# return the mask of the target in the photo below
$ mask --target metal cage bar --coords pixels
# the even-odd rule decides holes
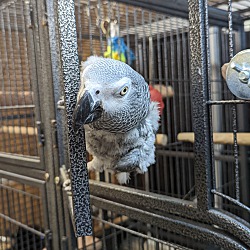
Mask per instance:
[[[90,235],[92,232],[89,197],[88,174],[86,167],[86,152],[83,133],[83,130],[79,131],[77,135],[73,130],[72,121],[73,110],[76,102],[76,95],[78,91],[80,79],[78,54],[77,49],[77,39],[75,18],[74,11],[74,1],[58,0],[58,15],[61,51],[63,73],[64,79],[65,103],[67,115],[68,129],[69,156],[71,171],[71,182],[73,197],[74,218],[75,224],[76,236]]]
[[[208,74],[209,60],[207,51],[209,50],[208,45],[208,31],[207,1],[189,1],[190,38],[191,62],[191,75],[193,95],[193,126],[195,137],[194,147],[195,157],[195,179],[196,183],[197,205],[199,209],[206,210],[211,208],[212,200],[212,196],[210,191],[213,185],[212,183],[213,157],[213,146],[212,137],[213,139],[212,127],[210,123],[211,114],[211,110],[207,104],[209,97],[209,88],[208,90],[209,83]]]

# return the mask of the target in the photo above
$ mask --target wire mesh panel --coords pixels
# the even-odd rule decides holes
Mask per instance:
[[[0,134],[1,138],[0,145],[0,152],[15,154],[34,156],[38,156],[38,145],[34,111],[35,106],[34,102],[33,85],[31,70],[31,58],[29,53],[27,29],[29,28],[28,15],[27,9],[30,6],[24,1],[14,1],[6,4],[1,4],[0,11],[0,21],[1,25],[0,30],[0,37],[1,41],[0,48],[0,75],[1,79],[0,102]]]
[[[179,235],[172,234],[156,226],[148,224],[132,218],[103,209],[101,215],[96,213],[98,210],[98,208],[94,206],[93,217],[93,223],[96,229],[93,236],[86,237],[78,241],[79,247],[81,249],[96,249],[100,250],[102,249],[139,250],[149,250],[154,249],[167,250],[190,249],[197,249],[202,246],[202,245],[189,239]],[[181,246],[177,244],[181,242]]]
[[[192,131],[191,95],[189,71],[189,24],[187,19],[180,18],[170,15],[166,15],[146,9],[116,2],[104,1],[85,1],[87,2],[76,1],[76,7],[75,11],[76,17],[78,38],[79,56],[80,60],[85,60],[92,54],[121,60],[127,63],[144,76],[145,80],[160,93],[162,100],[161,108],[162,110],[160,128],[158,132],[160,139],[163,134],[169,143],[159,142],[157,153],[157,164],[149,168],[149,175],[132,177],[128,185],[135,188],[147,190],[153,192],[175,196],[181,198],[190,198],[189,193],[192,193],[194,183],[192,161],[192,144],[178,142],[177,137],[180,132]],[[175,181],[183,178],[183,182]],[[189,179],[183,177],[189,175]],[[108,174],[106,174],[106,178],[108,181]],[[168,178],[168,183],[164,181]],[[105,174],[101,178],[105,178]]]
[[[61,190],[55,184],[54,178],[59,175],[58,151],[56,123],[51,67],[48,26],[45,19],[46,13],[46,3],[42,1],[11,0],[0,2],[0,105],[0,228],[0,249],[50,249],[50,242],[54,249],[60,249],[61,244],[61,237],[64,233],[65,227],[62,208]],[[53,227],[54,234],[52,239],[50,231]]]
[[[1,202],[0,211],[0,246],[2,250],[13,249],[44,249],[48,242],[46,244],[44,209],[44,204],[42,202],[42,190],[38,187],[33,186],[9,179],[1,177],[0,182],[0,198]]]

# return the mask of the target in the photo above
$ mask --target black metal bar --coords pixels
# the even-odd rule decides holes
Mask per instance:
[[[28,60],[27,44],[26,39],[25,23],[23,15],[19,15],[22,17],[19,20],[18,17],[17,13],[15,13],[15,20],[16,24],[14,29],[17,30],[21,23],[22,30],[17,32],[18,31],[16,31],[19,42],[20,54],[20,65],[21,63],[20,68],[23,80],[24,78],[25,73],[27,74],[29,78],[29,79],[25,80],[28,82],[28,88],[31,92],[33,90],[30,79],[30,72],[30,70],[28,74],[25,71],[25,69],[30,68]],[[36,130],[35,125],[36,127],[35,118],[35,105],[34,105],[34,109],[32,109],[32,113],[24,116],[25,121],[25,126],[29,126],[28,125],[27,117],[30,120],[33,128],[34,133]],[[36,136],[32,137],[32,141],[33,151],[35,146],[35,155],[39,156],[38,155],[38,147],[37,138]],[[18,4],[20,5],[15,4],[21,8],[17,9],[22,13],[24,13],[23,4],[23,3]],[[22,95],[22,100],[26,107],[27,109],[30,105],[26,105],[26,101],[24,95]],[[31,97],[31,103],[34,104],[33,96],[32,94]],[[23,61],[21,60],[21,56],[22,52],[24,52],[24,56],[22,56]],[[24,90],[24,82],[22,85],[22,90]],[[19,115],[20,119],[23,117],[23,115]],[[22,44],[23,42],[23,47],[21,46]],[[22,33],[22,38],[21,36]]]
[[[250,192],[250,187],[249,183],[250,179],[250,167],[249,169],[250,160],[248,156],[248,153],[250,149],[249,146],[239,147],[240,174],[241,181],[240,185],[241,197],[240,201],[244,204],[250,207],[250,202],[249,198]],[[237,111],[238,127],[239,131],[249,131],[250,127],[249,121],[250,117],[249,110],[249,104],[244,104],[246,105],[238,105],[237,107]],[[236,42],[236,52],[237,52],[243,49],[246,49],[246,34],[244,31],[244,27],[238,31],[238,32],[236,36],[237,37],[238,45]],[[245,218],[246,221],[250,221],[250,214],[245,213],[247,214],[242,214],[242,218]]]
[[[18,200],[17,198],[18,202],[18,206],[19,214],[19,218],[18,218],[20,222],[22,217],[21,209],[20,194],[19,192],[18,194]],[[21,229],[21,246],[23,250],[23,246],[24,242],[23,244],[24,239],[23,235],[23,231]]]
[[[196,204],[190,201],[182,200],[167,196],[153,193],[149,193],[146,191],[139,190],[121,186],[116,186],[118,185],[104,183],[92,180],[90,180],[90,186],[91,194],[113,200],[115,196],[116,201],[118,201],[132,204],[135,206],[147,207],[149,208],[156,209],[170,213],[182,214],[186,211],[191,217],[195,212],[195,208]]]
[[[171,216],[166,217],[161,215],[154,214],[150,212],[115,202],[96,197],[91,195],[91,200],[92,204],[107,210],[113,211],[127,216],[133,219],[154,225],[172,232],[203,242],[213,242],[214,245],[222,247],[226,249],[242,249],[246,250],[248,248],[244,243],[240,242],[236,239],[232,238],[219,229],[218,230],[211,226],[198,223],[184,219],[179,217]]]
[[[133,22],[135,29],[135,52],[136,60],[135,65],[136,63],[135,67],[136,71],[138,71],[141,75],[142,73],[142,68],[139,72],[139,62],[138,58],[139,58],[138,42],[137,27],[137,21],[138,23],[137,16],[137,11],[138,10],[134,9],[134,14],[133,18],[134,24]],[[143,61],[144,60],[141,60],[141,64]],[[128,24],[125,25],[128,26]]]
[[[148,70],[147,71],[148,67],[147,69],[148,64],[146,63],[148,63],[147,50],[146,46],[147,46],[146,42],[146,38],[144,35],[142,38],[143,57],[143,75],[146,81],[149,79]],[[142,10],[141,15],[141,21],[143,28],[143,32],[145,35],[145,10]]]
[[[101,9],[102,7],[101,0],[98,0],[98,19],[99,17],[98,23],[99,21],[98,25],[101,25],[101,23],[103,19],[103,10]],[[103,57],[104,51],[103,37],[103,33],[101,28],[100,31],[100,38],[97,40],[100,40],[100,48],[101,54]]]
[[[18,60],[17,64],[15,61],[14,65],[15,63],[16,74],[21,73],[21,82],[22,80],[21,89],[22,93],[24,90],[24,81],[23,77],[24,73],[22,69],[21,56],[20,41],[18,29],[16,8],[16,4],[14,4],[12,10],[13,8],[14,23],[14,27],[15,33],[14,31],[16,43],[12,43],[12,46],[17,48],[18,52],[14,54],[18,55]],[[23,155],[24,153],[24,142],[23,137],[20,132],[20,134],[19,136],[21,143],[21,149]],[[28,134],[28,128],[26,117],[25,118],[26,134]],[[18,113],[19,118],[18,123],[19,127],[21,126],[20,117],[21,115],[19,110]],[[27,137],[28,144],[30,144],[34,146],[34,144],[30,142],[30,140],[29,136],[25,136]],[[16,95],[16,99],[18,99],[17,96],[17,84],[15,81]],[[22,94],[22,102],[25,103],[24,97]],[[29,152],[30,154],[30,146],[28,146]],[[11,33],[13,33],[13,31],[11,28]],[[17,102],[18,104],[18,101]],[[36,143],[35,144],[36,146]]]
[[[152,211],[161,211],[167,214],[181,215],[181,217],[184,217],[205,223],[210,223],[218,226],[229,232],[237,237],[243,241],[250,246],[250,224],[236,216],[232,214],[228,214],[225,210],[220,212],[215,210],[203,211],[196,209],[196,203],[190,201],[178,199],[164,195],[157,194],[121,186],[90,180],[90,189],[92,195],[115,201],[120,203],[136,207],[143,207],[147,210]]]
[[[7,164],[20,166],[33,168],[40,169],[40,161],[38,157],[28,157],[9,154],[0,153],[0,163],[7,163]]]
[[[130,36],[128,31],[129,27],[129,18],[128,7],[127,5],[125,10],[126,12],[125,16],[126,24],[126,30],[127,36],[126,34],[126,39],[128,50],[129,52],[130,50]],[[132,62],[131,58],[131,55],[132,54],[128,53],[128,63],[130,66]]]
[[[142,234],[144,233],[137,232],[126,227],[121,226],[111,222],[107,221],[104,220],[94,216],[91,217],[97,221],[101,222],[115,228],[119,229],[124,232],[126,232],[133,235],[146,239],[149,239],[154,241],[155,242],[161,243],[163,245],[168,246],[170,247],[179,249],[181,247],[182,250],[186,250],[190,249],[183,246],[180,246],[177,244],[172,243],[161,240],[157,238],[151,237],[153,236]],[[130,249],[132,248],[127,248]]]
[[[29,202],[27,202],[27,198],[26,197],[26,202],[28,203],[30,208],[30,212],[31,222],[29,222],[29,225],[32,226],[33,229],[35,227],[34,218],[34,206],[32,197],[29,197]],[[35,236],[36,235],[32,234],[32,238],[33,242],[32,243],[34,244],[31,244],[31,247],[33,247],[33,250],[37,250],[35,240]]]
[[[207,30],[208,26],[207,19],[207,2],[205,1],[195,0],[197,1],[189,1],[190,38],[191,64],[191,76],[193,95],[193,118],[195,138],[194,148],[195,156],[195,175],[197,199],[197,206],[204,211],[211,208],[212,198],[210,191],[212,187],[212,169],[213,159],[212,155],[213,149],[213,142],[212,144],[213,136],[210,116],[211,111],[206,104],[209,99],[208,81],[208,51]]]
[[[229,105],[236,104],[249,104],[250,102],[250,101],[242,100],[228,100],[212,101],[211,100],[207,101],[207,104],[210,105],[220,105],[231,104]]]
[[[184,106],[183,103],[187,94],[186,92],[183,99],[182,97],[183,89],[183,88],[182,84],[178,82],[183,79],[183,70],[186,66],[186,64],[183,68],[182,63],[183,58],[182,55],[182,49],[183,51],[181,40],[183,40],[182,27],[178,27],[180,28],[177,28],[176,38],[177,62],[177,70],[178,88],[179,104],[178,102],[177,108],[179,105],[179,109],[178,111],[179,115],[178,126],[178,131],[185,131],[184,128],[186,121],[187,120],[183,121],[183,119],[185,116]],[[181,193],[179,197],[181,197],[182,194],[186,194],[186,182],[185,167],[184,160],[182,157],[181,159],[177,158],[178,159],[176,160],[180,162],[179,170],[181,173],[180,172],[181,185],[180,190],[181,188]],[[184,151],[183,148],[182,151]]]
[[[237,134],[237,129],[238,131],[237,122],[237,113],[236,104],[234,104],[231,106],[231,110],[233,122],[232,127],[233,131],[234,145],[234,153],[235,159],[234,164],[234,168],[235,188],[235,196],[238,201],[240,199],[239,174],[239,158],[238,153]],[[234,48],[233,29],[232,2],[231,0],[228,0],[228,19],[229,39],[229,56],[231,60],[234,54]],[[235,97],[232,98],[235,99]]]
[[[46,221],[45,217],[42,217],[42,213],[41,209],[44,207],[43,204],[43,193],[42,195],[43,190],[40,190],[40,195],[37,199],[37,203],[36,205],[38,209],[39,223],[38,221],[39,225],[40,231],[42,231],[42,228],[46,228],[46,224],[45,220]]]
[[[164,82],[165,87],[168,87],[170,83],[171,82],[166,80],[169,79],[169,68],[168,64],[169,56],[168,52],[167,41],[166,22],[166,16],[164,16],[164,21],[163,26],[164,30],[163,39],[163,48],[164,66],[164,78],[166,79],[162,79]],[[165,102],[167,114],[166,115],[163,113],[164,116],[162,117],[166,117],[167,121],[167,125],[164,124],[163,125],[163,132],[167,133],[169,141],[170,142],[174,141],[173,140],[172,137],[172,132],[170,128],[171,124],[172,117],[171,116],[170,99],[171,98],[167,97]],[[167,130],[165,127],[167,126]]]
[[[64,164],[68,166],[68,153],[66,150],[65,143],[67,143],[67,136],[65,136],[66,124],[66,120],[65,113],[57,109],[56,105],[63,95],[63,88],[62,84],[63,79],[62,70],[62,65],[60,59],[60,49],[58,27],[57,5],[57,1],[46,1],[46,5],[47,9],[46,11],[48,20],[48,27],[51,59],[54,96],[55,103],[54,104],[56,112],[56,122],[52,121],[52,125],[53,123],[56,131],[55,140],[58,140],[59,159],[56,158],[55,165],[59,167],[55,167],[55,175],[58,180],[60,175],[59,168]],[[61,191],[61,187],[60,183],[57,183],[56,188],[56,195],[57,203],[60,207],[58,210],[58,215],[60,238],[61,239],[65,236],[66,232],[66,224],[68,228],[72,225],[67,225],[64,213],[67,213],[69,211],[64,211],[63,207],[60,206],[63,202],[63,196]],[[55,151],[53,154],[57,156],[57,150],[54,145],[53,147]],[[63,240],[61,243],[66,244]]]
[[[8,190],[4,190],[6,191],[4,196],[6,199],[5,203],[6,205],[4,212],[5,213],[7,213],[7,215],[2,215],[2,216],[6,217],[4,216],[8,217],[13,216],[12,211],[10,209],[11,205],[12,205],[10,200],[9,198],[9,194]],[[9,221],[9,229],[11,232],[14,231],[13,223],[11,223],[11,221],[5,219],[8,223]],[[1,218],[1,213],[0,216]]]
[[[37,121],[41,121],[41,113],[40,104],[41,94],[39,90],[39,86],[41,81],[41,75],[38,69],[37,65],[37,61],[39,61],[37,57],[36,50],[40,53],[40,49],[35,41],[35,34],[33,29],[31,25],[32,11],[31,3],[22,1],[20,4],[20,10],[25,14],[21,16],[21,21],[23,29],[23,35],[24,35],[23,39],[24,43],[25,59],[26,66],[29,70],[29,77],[28,82],[30,91],[32,88],[34,96],[33,95],[32,100],[35,105],[35,117],[32,121],[35,131],[36,123]],[[44,161],[44,148],[40,146],[37,150],[39,154],[40,160],[41,161],[40,168],[46,169],[45,168],[46,165]]]
[[[37,230],[28,226],[27,225],[22,223],[15,220],[10,217],[0,213],[0,218],[3,218],[4,220],[16,225],[21,227],[33,233],[42,237],[45,237],[45,234],[40,232],[40,231]]]
[[[7,46],[7,37],[5,29],[4,15],[4,11],[2,10],[0,10],[0,14],[1,30],[3,41],[4,55],[5,59],[4,57],[6,63],[6,67],[7,71],[6,71],[8,79],[7,82],[9,83],[7,84],[9,91],[11,87],[10,74],[11,70],[10,69],[9,62],[8,58],[9,58]],[[11,152],[11,140],[9,131],[9,127],[8,130],[7,134],[8,138],[5,145],[8,146],[9,151]],[[10,99],[12,105],[12,96],[10,96]],[[13,119],[12,121],[12,126],[14,126]],[[14,59],[10,60],[13,61],[13,60]]]
[[[91,55],[93,55],[93,41],[91,28],[92,26],[91,14],[91,10],[90,6],[91,2],[90,0],[87,1],[87,5],[88,15],[89,15],[88,18],[88,23],[89,35],[89,39],[90,47]]]
[[[81,5],[80,0],[78,0],[77,3],[77,23],[79,28],[78,29],[78,34],[77,32],[78,39],[80,46],[79,51],[80,55],[84,54],[82,52],[83,50],[82,45],[83,47],[82,42],[82,30],[83,32],[81,21]]]
[[[67,139],[65,135],[66,126],[65,128],[66,120],[65,115],[62,111],[57,109],[56,105],[63,95],[64,92],[61,83],[63,79],[61,68],[60,53],[60,49],[58,29],[58,24],[57,15],[55,14],[56,10],[56,1],[46,1],[47,7],[48,28],[49,34],[50,49],[51,61],[52,71],[53,85],[55,105],[56,115],[56,128],[58,144],[60,166],[64,165],[62,164],[68,165],[68,160],[67,153],[65,147],[65,143],[67,143]]]
[[[23,210],[24,214],[23,219],[24,217],[24,223],[27,227],[28,223],[28,211],[26,201],[26,194],[25,196],[26,190],[26,185],[24,184],[22,184],[22,189],[24,192],[22,196],[23,200],[25,200],[24,207],[26,208]],[[27,244],[27,250],[30,250],[30,247],[28,241],[29,243],[29,239],[28,234],[25,234],[24,237],[25,240],[23,240],[27,242],[26,246]]]
[[[1,202],[1,212],[2,210],[5,214],[5,208],[6,204],[3,203],[6,203],[5,199],[3,198],[1,199],[5,201],[5,202]],[[3,220],[3,224],[2,224],[4,232],[6,232],[7,231],[6,226],[7,223],[6,220]],[[1,197],[5,197],[4,194],[3,190],[4,189],[0,188]],[[1,184],[3,183],[2,177],[0,180]]]
[[[67,226],[66,227],[66,233],[68,241],[68,249],[70,250],[72,247],[72,249],[76,249],[77,247],[77,240],[74,236],[74,231],[71,219],[71,213],[72,213],[71,209],[73,209],[70,207],[69,198],[67,193],[64,189],[63,191],[63,205],[65,213],[65,222]]]
[[[148,9],[173,16],[175,16],[183,18],[188,19],[189,12],[188,11],[188,4],[186,0],[177,0],[179,1],[171,0],[166,1],[158,0],[136,0],[138,1],[130,0],[116,0],[116,2],[120,2],[126,4]],[[222,27],[227,27],[228,25],[228,15],[227,11],[212,7],[208,7],[209,19],[209,23],[210,25],[214,25]],[[233,15],[234,25],[234,29],[238,29],[239,28],[243,25],[244,19],[238,13],[234,13]]]
[[[15,191],[15,193],[21,194],[25,194],[27,197],[38,198],[36,199],[40,198],[39,196],[25,192],[24,191],[19,189],[15,189],[14,187],[7,186],[3,184],[0,183],[0,187],[3,189],[10,191]],[[14,200],[12,200],[12,201],[14,205]]]
[[[46,172],[45,171],[36,169],[29,168],[23,167],[18,166],[20,165],[11,165],[7,163],[4,163],[0,162],[1,168],[3,171],[17,174],[21,176],[23,175],[27,175],[27,172],[29,177],[38,179],[39,180],[44,180],[46,175],[45,176]]]
[[[13,173],[1,170],[0,171],[0,175],[3,179],[4,178],[15,181],[25,184],[27,184],[31,186],[35,186],[41,188],[42,188],[45,183],[45,181],[40,180],[26,176],[21,176],[18,174]]]
[[[6,143],[7,145],[7,141],[5,137],[5,134],[2,135],[1,143],[3,146],[3,148],[6,148],[7,147]],[[1,59],[0,61],[0,75],[3,76],[4,69],[3,64]],[[1,125],[6,118],[4,118],[3,113],[0,109],[1,114],[0,119],[0,120]],[[6,103],[6,99],[5,94],[2,100],[4,103],[5,105]],[[2,58],[2,53],[0,49],[0,58]],[[3,85],[4,85],[4,81],[2,78],[1,83]]]
[[[212,193],[217,195],[223,198],[228,200],[229,201],[235,204],[239,207],[245,210],[249,213],[250,213],[250,208],[238,201],[239,200],[234,199],[231,197],[215,190],[213,188],[211,191]]]
[[[72,117],[80,81],[79,62],[78,58],[77,41],[76,27],[74,11],[74,1],[60,0],[58,2],[58,16],[61,48],[62,64],[64,79],[65,103],[67,114],[69,146],[69,154],[71,169],[71,181],[73,197],[73,202],[76,236],[83,236],[92,234],[89,194],[88,179],[88,173],[86,167],[86,152],[83,133],[85,132],[81,129],[76,135],[72,127]]]

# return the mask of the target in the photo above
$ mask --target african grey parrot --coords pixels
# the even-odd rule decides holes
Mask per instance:
[[[81,78],[81,85],[78,93],[76,106],[73,116],[73,124],[75,132],[84,124],[87,151],[94,157],[88,164],[88,170],[102,171],[106,169],[112,170],[116,175],[118,182],[121,184],[127,183],[129,179],[129,173],[133,171],[140,173],[146,172],[148,167],[155,162],[155,147],[154,145],[156,132],[159,125],[159,113],[157,103],[150,101],[149,87],[142,76],[125,63],[116,60],[94,56],[90,56],[87,61],[82,63]]]

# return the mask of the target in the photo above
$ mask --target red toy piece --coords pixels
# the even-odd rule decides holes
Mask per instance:
[[[158,106],[159,112],[161,116],[162,113],[164,108],[164,104],[162,94],[151,85],[149,85],[149,88],[151,101],[157,102],[159,103]]]

